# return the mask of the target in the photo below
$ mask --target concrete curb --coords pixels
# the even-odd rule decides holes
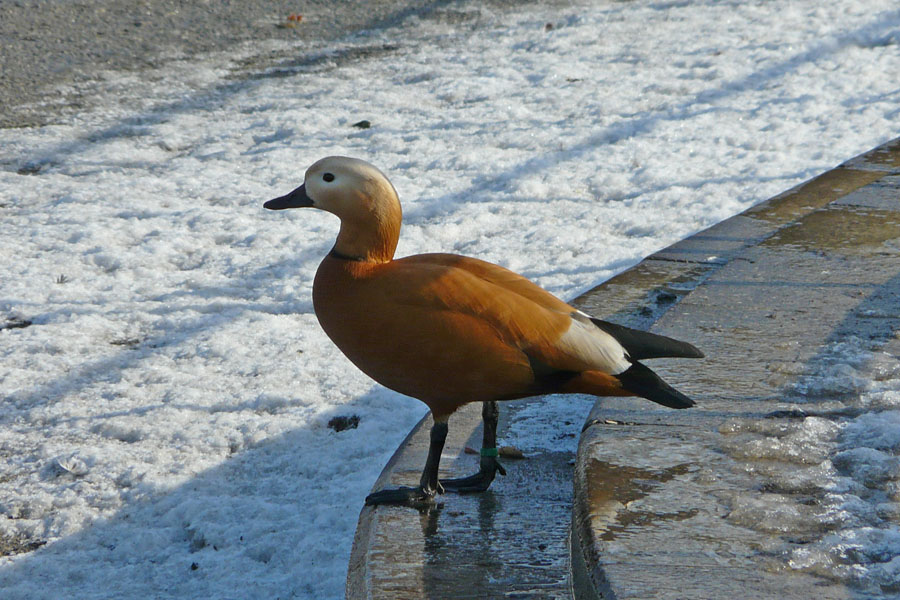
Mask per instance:
[[[632,269],[608,281],[578,300],[588,312],[625,324],[659,331],[694,342],[707,352],[707,359],[698,363],[674,362],[668,374],[665,361],[654,361],[654,369],[698,401],[698,408],[676,412],[617,398],[597,401],[580,440],[576,470],[571,540],[574,596],[579,599],[652,598],[806,598],[814,588],[816,598],[854,598],[853,591],[835,581],[773,567],[772,553],[784,552],[794,541],[730,522],[729,498],[755,493],[756,481],[736,473],[755,470],[723,452],[722,426],[731,420],[791,418],[798,406],[784,397],[800,366],[808,366],[822,347],[849,334],[870,338],[874,347],[887,342],[900,323],[900,314],[874,322],[859,314],[859,297],[890,307],[900,293],[897,258],[885,257],[883,242],[900,238],[900,139],[896,139],[650,257]],[[775,343],[781,336],[790,341],[790,356],[782,356]],[[840,296],[826,291],[835,288],[847,291]]]

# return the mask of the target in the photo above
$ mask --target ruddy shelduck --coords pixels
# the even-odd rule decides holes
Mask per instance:
[[[368,495],[366,504],[427,502],[446,488],[462,492],[487,490],[497,472],[505,475],[496,451],[497,401],[554,393],[573,393],[600,396],[639,396],[672,408],[688,408],[695,403],[667,384],[638,360],[662,357],[700,358],[704,355],[691,344],[592,318],[519,275],[497,265],[464,256],[436,253],[393,259],[401,227],[401,207],[396,190],[383,173],[369,163],[353,158],[334,156],[319,160],[306,171],[303,185],[286,195],[264,203],[265,208],[276,210],[309,206],[335,214],[341,221],[336,243],[317,269],[313,289],[314,310],[323,329],[345,355],[374,380],[395,391],[420,399],[431,409],[434,423],[425,467],[418,487],[383,490]],[[479,473],[466,478],[438,480],[438,468],[451,413],[469,402],[482,402],[485,425]]]

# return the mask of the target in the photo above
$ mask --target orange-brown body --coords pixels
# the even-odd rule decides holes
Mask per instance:
[[[611,375],[590,369],[590,365],[559,350],[557,343],[570,326],[575,309],[524,278],[501,267],[479,260],[447,254],[423,254],[382,263],[348,260],[329,255],[322,262],[315,277],[313,297],[316,315],[327,334],[357,367],[388,388],[424,401],[440,420],[468,402],[519,398],[549,392],[579,392],[600,395],[632,395]],[[571,373],[558,389],[547,389],[547,382],[534,372],[534,364]]]

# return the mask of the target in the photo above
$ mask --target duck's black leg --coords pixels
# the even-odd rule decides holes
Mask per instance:
[[[444,490],[438,478],[438,471],[441,454],[445,443],[448,431],[448,425],[445,421],[436,423],[431,427],[429,451],[419,486],[415,487],[403,487],[395,489],[382,490],[368,495],[365,501],[366,505],[389,504],[404,504],[412,506],[416,506],[432,502],[435,494],[442,494]]]
[[[440,481],[446,489],[460,493],[479,492],[487,490],[498,472],[502,475],[506,476],[506,471],[497,459],[498,455],[496,444],[496,436],[499,417],[499,407],[495,401],[485,401],[483,405],[482,415],[484,424],[483,439],[479,471],[475,474],[467,477],[455,479],[445,479]]]

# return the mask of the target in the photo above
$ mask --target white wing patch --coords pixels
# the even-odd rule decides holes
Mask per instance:
[[[583,320],[573,315],[569,328],[557,342],[559,349],[570,355],[590,365],[592,369],[616,375],[628,369],[631,365],[624,347],[612,336],[595,325],[588,319]]]

